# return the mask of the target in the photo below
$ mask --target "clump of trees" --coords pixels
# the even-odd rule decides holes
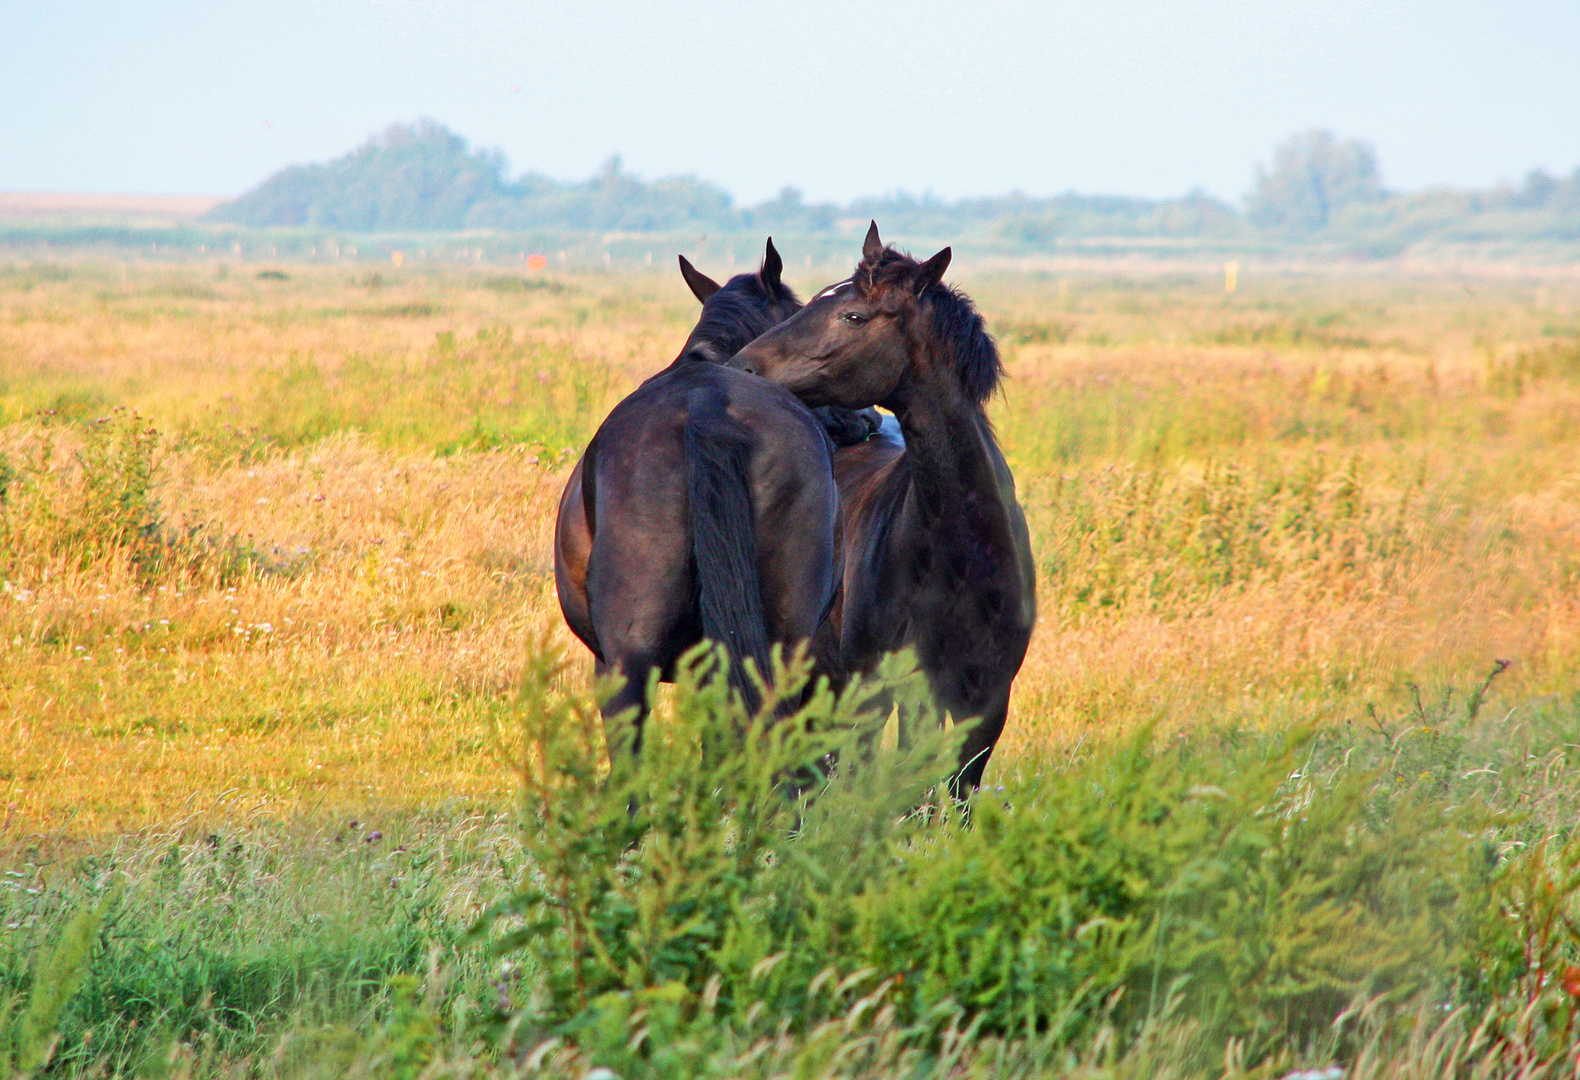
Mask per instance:
[[[731,195],[719,186],[688,176],[667,177],[648,183],[625,171],[620,156],[613,156],[587,182],[565,184],[532,172],[474,205],[466,216],[466,226],[512,230],[551,229],[641,231],[668,231],[696,224],[727,229],[738,224]]]
[[[1376,153],[1369,144],[1354,139],[1339,142],[1331,132],[1316,129],[1294,136],[1276,149],[1272,171],[1258,167],[1255,189],[1247,201],[1248,218],[1255,224],[1276,229],[1312,231],[1328,226],[1335,212],[1351,205],[1378,202],[1385,198]]]
[[[410,125],[395,124],[347,155],[324,164],[293,166],[273,175],[254,190],[215,209],[212,219],[255,227],[308,226],[365,232],[475,228],[663,231],[699,223],[722,228],[740,224],[728,191],[688,175],[646,183],[624,170],[619,156],[609,159],[594,177],[582,183],[563,183],[533,172],[511,182],[502,151],[470,149],[465,138],[430,119]]]
[[[501,197],[511,186],[504,179],[506,160],[499,151],[470,151],[465,139],[434,121],[424,119],[412,125],[394,125],[343,157],[321,164],[293,166],[280,171],[240,198],[217,207],[210,216],[215,220],[252,226],[313,226],[364,232],[407,229],[442,230],[462,228],[471,209],[480,202]]]

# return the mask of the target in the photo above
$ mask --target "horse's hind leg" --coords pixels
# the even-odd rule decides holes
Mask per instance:
[[[612,764],[619,771],[622,758],[631,765],[642,752],[645,723],[650,707],[647,692],[655,669],[661,676],[671,672],[680,652],[688,643],[688,625],[682,600],[688,589],[666,589],[662,580],[652,582],[652,591],[640,590],[641,596],[599,594],[598,601],[610,603],[612,611],[621,617],[603,619],[598,638],[605,644],[605,657],[598,674],[619,676],[621,684],[601,705]],[[638,813],[638,804],[633,793],[627,810],[633,817]],[[629,728],[617,723],[621,715],[628,716]]]
[[[609,725],[623,715],[629,714],[631,727],[629,753],[640,753],[645,723],[650,708],[647,693],[651,669],[656,665],[640,657],[626,656],[617,661],[596,664],[596,673],[600,681],[611,676],[621,680],[619,687],[600,705],[612,754],[621,752],[616,744],[625,735],[609,729]]]
[[[599,525],[588,560],[587,585],[588,609],[602,661],[599,672],[622,677],[624,685],[602,705],[606,720],[635,707],[631,751],[640,751],[650,673],[655,669],[667,674],[682,651],[697,639],[689,545],[684,525],[684,501],[672,482],[665,486],[666,477],[647,476],[642,469],[618,471],[610,468],[599,471]]]
[[[787,660],[797,646],[808,645],[818,675],[828,675],[837,686],[844,681],[838,674],[839,641],[836,627],[824,625],[837,588],[838,564],[835,548],[838,500],[830,485],[809,484],[795,492],[795,498],[780,500],[773,515],[764,514],[758,537],[758,569],[769,640],[781,646]],[[761,672],[765,679],[773,672]]]
[[[685,561],[661,545],[650,542],[639,559],[619,545],[617,536],[600,535],[589,577],[592,618],[602,651],[600,674],[618,675],[624,682],[601,707],[606,722],[634,708],[629,748],[634,754],[641,751],[643,728],[649,706],[647,694],[650,677],[655,669],[667,678],[680,654],[699,637],[691,611],[691,575]],[[616,732],[610,731],[611,746],[621,741]],[[616,574],[605,568],[635,568]]]
[[[840,674],[837,633],[825,623],[837,583],[837,564],[834,551],[836,505],[828,490],[812,486],[763,532],[759,545],[759,572],[770,639],[782,647],[787,660],[798,645],[809,645],[813,662],[813,680],[826,675],[838,690],[844,681]],[[829,759],[818,770],[810,762],[786,778],[786,794],[794,801],[807,791],[816,790],[836,763]],[[794,712],[807,698],[812,685],[807,686],[798,699],[782,701],[778,710],[781,716]],[[766,680],[774,673],[762,672]]]

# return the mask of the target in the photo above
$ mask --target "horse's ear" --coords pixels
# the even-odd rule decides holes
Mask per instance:
[[[874,259],[882,252],[884,246],[879,234],[875,220],[872,220],[864,241],[862,250],[864,259]]]
[[[919,295],[927,289],[940,282],[952,259],[952,247],[945,247],[925,262],[915,271],[913,279],[915,292]]]
[[[779,287],[783,266],[782,259],[775,247],[770,236],[767,240],[764,259],[758,274],[759,278],[769,293],[776,293]]]
[[[705,303],[715,293],[720,289],[720,285],[696,269],[684,255],[679,255],[679,262],[682,275],[688,286],[699,301]]]

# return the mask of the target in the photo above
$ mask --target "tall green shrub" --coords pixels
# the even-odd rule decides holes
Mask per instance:
[[[698,649],[680,664],[672,714],[652,717],[640,757],[630,753],[626,717],[605,732],[586,702],[551,692],[557,662],[539,658],[525,682],[519,710],[526,748],[522,771],[525,848],[531,863],[520,888],[481,921],[496,953],[522,958],[536,975],[536,988],[523,1016],[548,1031],[597,1032],[639,1008],[672,1015],[672,1025],[704,1012],[721,1018],[743,1014],[768,994],[779,1011],[808,996],[807,984],[818,969],[841,961],[836,930],[850,921],[850,898],[887,870],[896,836],[926,826],[909,812],[923,804],[951,767],[955,737],[936,723],[912,660],[892,658],[875,679],[836,695],[820,684],[789,718],[776,715],[806,691],[808,668],[802,661],[779,666],[763,708],[749,716],[722,677],[722,654]]]

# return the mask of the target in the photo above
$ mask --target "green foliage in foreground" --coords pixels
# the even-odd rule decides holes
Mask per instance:
[[[1580,701],[1535,703],[1486,721],[1490,675],[1460,705],[1450,693],[1360,730],[1143,732],[1023,764],[962,812],[934,801],[954,737],[932,718],[918,676],[898,657],[872,683],[838,696],[816,692],[793,722],[744,715],[705,652],[692,657],[636,762],[583,698],[559,693],[558,664],[542,657],[530,665],[519,702],[523,797],[520,825],[407,816],[376,836],[364,823],[293,840],[289,828],[145,840],[60,874],[26,862],[0,893],[0,1051],[14,1071],[52,1051],[56,1075],[94,1070],[295,1076],[585,1075],[599,1067],[623,1077],[981,1075],[1250,1076],[1338,1060],[1372,1075],[1570,1075],[1580,1018],[1580,838],[1570,834],[1579,791]],[[805,675],[792,665],[775,683],[793,689]]]
[[[31,1024],[12,1033],[20,1055],[55,1038],[53,1071],[74,1073],[99,1066],[126,1071],[167,1045],[201,1046],[210,1055],[237,1060],[272,1050],[282,1032],[344,1020],[388,998],[392,977],[425,970],[431,959],[441,957],[459,984],[486,989],[473,954],[457,952],[479,880],[487,876],[503,833],[476,818],[453,823],[434,844],[420,844],[433,822],[408,816],[375,829],[364,823],[285,831],[257,826],[147,836],[65,867],[46,848],[10,854],[0,885],[0,1018],[15,1014]],[[86,912],[93,915],[87,933],[92,949],[67,949],[80,934]],[[0,1065],[5,1062],[5,1028],[0,1023]],[[70,998],[64,1009],[44,1005],[61,997]]]

